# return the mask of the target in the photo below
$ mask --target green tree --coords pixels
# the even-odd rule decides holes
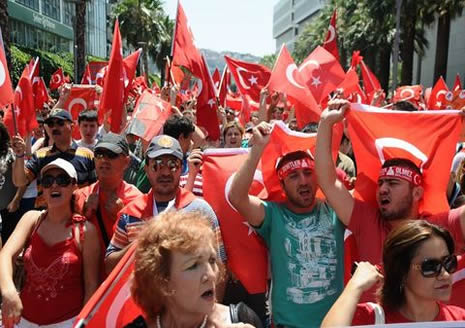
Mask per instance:
[[[271,55],[266,55],[260,60],[259,64],[266,66],[271,69],[273,69],[275,62],[277,58],[277,55],[275,54],[269,54]]]
[[[123,0],[115,5],[113,9],[112,16],[119,19],[120,25],[120,30],[123,38],[134,48],[138,48],[143,46],[143,60],[145,73],[149,74],[148,63],[148,55],[156,62],[158,53],[162,50],[162,43],[170,43],[166,40],[171,38],[171,34],[169,34],[169,24],[166,24],[166,20],[169,20],[163,10],[161,1],[157,0]]]
[[[154,58],[155,64],[161,73],[160,72],[161,82],[162,86],[164,82],[164,74],[166,59],[166,57],[169,57],[171,52],[172,38],[175,22],[166,15],[165,15],[161,22],[164,32],[160,36],[159,42],[150,46],[149,49],[149,53],[152,58]]]
[[[10,44],[9,40],[8,11],[7,4],[7,0],[0,0],[0,25],[1,33],[3,38],[6,57],[9,68],[10,71],[12,67],[11,64],[11,57],[9,44]]]

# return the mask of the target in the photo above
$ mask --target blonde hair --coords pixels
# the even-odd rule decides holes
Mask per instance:
[[[138,244],[135,253],[135,268],[133,273],[131,291],[134,301],[138,304],[149,319],[154,320],[164,307],[165,299],[172,293],[168,289],[168,284],[170,277],[170,272],[172,251],[178,251],[184,253],[191,253],[201,246],[208,242],[217,250],[217,242],[215,234],[207,217],[198,212],[175,211],[171,210],[161,214],[149,222],[138,238]]]

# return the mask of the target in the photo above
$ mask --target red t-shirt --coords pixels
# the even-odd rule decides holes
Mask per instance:
[[[464,298],[465,292],[465,256],[461,255],[458,258],[458,264],[457,271],[453,275],[453,280],[452,293],[451,298],[448,303],[454,305],[465,308],[465,296]]]
[[[465,309],[455,306],[439,303],[439,313],[433,321],[460,321],[465,320]],[[368,303],[362,303],[358,304],[352,321],[352,325],[373,325],[375,322],[375,315],[374,310]],[[396,311],[391,312],[384,309],[385,313],[385,324],[404,323],[411,323],[412,321],[404,317],[400,312]]]
[[[391,230],[390,224],[382,219],[379,214],[378,210],[367,203],[356,199],[348,228],[354,235],[358,248],[360,261],[368,261],[373,264],[381,264],[382,260],[382,256],[383,244],[387,235]],[[419,216],[431,223],[441,226],[450,232],[455,242],[456,250],[463,249],[464,241],[460,220],[460,208],[447,212],[431,216]]]

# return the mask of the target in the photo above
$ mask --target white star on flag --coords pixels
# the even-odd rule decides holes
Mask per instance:
[[[255,84],[257,84],[257,76],[256,78],[253,74],[248,81],[249,81],[251,86]]]
[[[439,102],[436,102],[436,106],[438,106],[438,107],[442,106],[442,102],[441,101],[437,101]]]
[[[213,98],[211,99],[207,102],[210,107],[213,107],[215,103],[215,101]]]
[[[256,233],[255,229],[247,222],[245,221],[241,223],[245,224],[244,225],[248,227],[248,235],[249,237],[252,233],[256,234]]]
[[[312,81],[311,85],[317,87],[322,83],[320,80],[320,76],[316,76],[318,77],[312,77]]]

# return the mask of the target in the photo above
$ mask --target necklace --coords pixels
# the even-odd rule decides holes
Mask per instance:
[[[205,316],[200,326],[198,327],[201,328],[205,328],[207,323],[208,315],[205,315]],[[161,328],[161,322],[160,315],[158,315],[156,319],[157,328]]]

